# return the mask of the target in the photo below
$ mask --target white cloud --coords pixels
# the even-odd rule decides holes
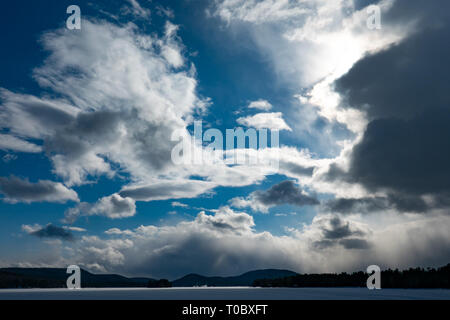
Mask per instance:
[[[142,7],[137,0],[126,0],[129,4],[130,6],[125,11],[131,12],[134,15],[138,17],[145,18],[150,18],[151,12],[149,9],[145,8]]]
[[[87,232],[87,230],[83,228],[72,226],[64,226],[62,227],[71,231],[78,232]]]
[[[282,117],[282,112],[276,112],[274,113],[259,113],[252,116],[242,117],[237,119],[237,123],[245,126],[254,128],[259,129],[265,128],[273,130],[284,130],[293,131],[286,123]]]
[[[193,198],[208,192],[217,185],[208,181],[194,180],[164,181],[160,180],[151,183],[140,185],[131,185],[124,188],[120,193],[124,197],[129,197],[139,201],[167,200],[170,199]]]
[[[178,207],[187,208],[188,206],[189,205],[179,202],[175,201],[171,203],[172,207]]]
[[[105,175],[112,178],[116,173],[110,163],[118,164],[122,170],[130,173],[132,182],[154,180],[166,170],[172,169],[172,176],[177,174],[178,168],[171,168],[170,153],[174,143],[170,141],[171,132],[186,127],[197,107],[203,108],[205,104],[196,95],[196,80],[185,70],[173,71],[173,67],[182,65],[181,47],[176,36],[176,26],[167,23],[165,36],[161,39],[141,34],[134,25],[120,27],[104,22],[85,20],[82,33],[71,33],[64,29],[46,33],[41,41],[50,54],[44,65],[34,70],[34,78],[43,87],[51,90],[61,98],[51,100],[12,92],[2,89],[1,94],[0,127],[9,129],[15,136],[24,140],[29,138],[43,141],[54,167],[54,172],[65,180],[68,186],[88,183],[90,177]],[[21,148],[36,151],[30,144],[21,143]],[[1,140],[10,147],[12,138]],[[16,139],[14,144],[16,149],[20,141]],[[75,72],[67,73],[68,68]]]
[[[118,194],[114,194],[109,196],[101,198],[94,204],[85,203],[81,203],[76,207],[68,209],[66,212],[64,221],[69,223],[73,223],[78,217],[83,216],[91,216],[96,215],[103,216],[107,217],[111,219],[119,219],[131,217],[136,214],[136,207],[135,200],[131,198],[127,197],[123,197]]]
[[[4,196],[3,200],[10,203],[16,203],[23,202],[27,203],[38,202],[51,202],[64,203],[68,201],[80,202],[77,193],[73,190],[68,188],[61,183],[47,180],[40,180],[35,183],[12,176],[11,178],[0,177],[0,193]]]
[[[166,22],[165,29],[165,43],[162,47],[161,55],[164,57],[169,64],[176,68],[178,68],[184,65],[184,59],[181,53],[183,48],[180,43],[176,39],[176,33],[179,27],[169,22]]]
[[[253,0],[225,0],[220,3],[216,13],[229,22],[232,20],[240,20],[253,23],[274,22],[294,18],[299,19],[312,12],[305,6],[299,6],[297,1],[281,0],[265,0],[261,1]],[[313,2],[311,1],[303,1],[305,4]]]
[[[272,105],[266,100],[258,100],[256,101],[252,101],[248,106],[248,108],[252,109],[256,109],[266,111],[268,111],[272,109]]]
[[[166,8],[160,5],[156,6],[157,14],[161,16],[165,16],[172,19],[175,17],[173,10],[168,7]]]
[[[128,197],[123,198],[118,194],[113,194],[113,195],[106,197],[101,198],[94,206],[91,210],[92,214],[105,215],[113,219],[129,217],[133,216],[136,212],[136,208],[135,201]]]
[[[134,234],[133,231],[129,230],[121,230],[117,228],[112,228],[105,231],[105,234],[110,235],[132,235]]]
[[[42,225],[38,224],[33,224],[35,225],[22,225],[21,227],[22,231],[26,232],[26,233],[30,234],[37,231],[42,229],[43,228]]]
[[[0,134],[0,149],[2,150],[9,151],[7,150],[15,151],[33,153],[38,153],[42,151],[41,147],[11,135]]]

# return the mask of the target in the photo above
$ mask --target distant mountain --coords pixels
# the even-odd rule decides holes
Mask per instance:
[[[81,272],[81,288],[88,288],[127,287],[168,287],[172,286],[176,287],[211,286],[251,286],[255,280],[262,279],[275,279],[296,276],[296,273],[288,270],[283,270],[271,269],[251,271],[238,276],[226,277],[207,277],[195,274],[190,274],[172,282],[164,279],[158,280],[147,278],[128,278],[120,275],[112,274],[94,274],[82,269]],[[67,279],[69,276],[64,268],[0,268],[0,288],[65,288]]]
[[[66,287],[66,282],[69,275],[64,268],[0,268],[0,288],[36,287],[45,288]],[[150,282],[155,282],[156,280],[149,278],[128,278],[120,275],[112,274],[93,274],[85,270],[81,270],[81,287],[105,288],[108,287],[147,287]]]
[[[180,287],[205,286],[251,286],[255,280],[262,279],[275,279],[293,276],[297,275],[297,273],[288,270],[268,269],[263,270],[259,270],[247,272],[243,274],[238,276],[224,277],[206,277],[201,275],[195,274],[190,274],[183,277],[172,282],[172,287]]]

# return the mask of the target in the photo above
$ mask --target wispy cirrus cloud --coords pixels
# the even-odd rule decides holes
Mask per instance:
[[[122,11],[126,13],[130,13],[136,17],[149,19],[151,15],[151,10],[147,8],[142,7],[138,0],[125,0],[127,1],[129,5],[122,8]]]
[[[39,146],[11,135],[0,134],[0,149],[8,151],[8,150],[13,151],[33,153],[38,153],[42,151],[42,148]]]
[[[190,207],[188,205],[177,201],[175,201],[171,203],[172,207],[177,207],[186,208]]]

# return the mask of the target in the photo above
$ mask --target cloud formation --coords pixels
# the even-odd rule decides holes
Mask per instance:
[[[328,173],[328,179],[335,181],[339,180],[361,185],[369,191],[384,195],[385,200],[373,199],[371,203],[385,208],[390,207],[403,212],[427,212],[433,209],[444,208],[449,205],[450,181],[449,163],[450,155],[446,137],[450,136],[450,95],[447,89],[450,83],[449,75],[445,71],[450,62],[450,47],[447,40],[450,30],[448,9],[442,12],[435,3],[423,6],[418,1],[412,1],[407,7],[397,0],[386,20],[419,20],[421,28],[417,30],[407,39],[380,52],[369,55],[354,65],[349,72],[336,81],[336,89],[343,97],[342,105],[348,108],[360,109],[366,112],[370,121],[364,133],[350,154],[347,169],[333,165]],[[371,206],[368,200],[360,199],[359,204],[365,202],[367,206]],[[348,199],[349,206],[354,207]]]
[[[123,197],[118,194],[113,194],[113,195],[104,197],[99,199],[96,203],[92,204],[86,203],[84,202],[73,208],[71,208],[66,211],[64,221],[69,223],[73,223],[75,221],[81,216],[91,216],[95,215],[107,217],[111,219],[119,219],[131,217],[136,214],[136,207],[135,200],[131,198],[127,197]]]
[[[71,263],[76,263],[92,271],[161,277],[175,279],[191,272],[209,275],[235,275],[251,270],[269,268],[283,268],[305,273],[353,271],[363,269],[375,261],[381,267],[403,268],[418,265],[441,265],[447,263],[450,258],[448,232],[450,225],[450,216],[437,216],[425,218],[418,216],[387,221],[381,215],[379,226],[369,226],[354,217],[343,218],[335,215],[317,215],[310,224],[306,224],[300,229],[289,228],[289,235],[276,236],[266,231],[262,232],[255,231],[253,219],[250,215],[226,207],[217,209],[213,216],[200,212],[194,220],[181,222],[171,225],[142,225],[133,229],[112,228],[106,231],[104,236],[83,235],[77,242],[69,242],[61,248],[63,255],[32,265],[49,266],[65,266]],[[27,257],[28,263],[33,263],[33,259]]]
[[[42,65],[33,71],[34,78],[44,91],[53,91],[52,99],[45,95],[40,97],[1,89],[0,127],[9,131],[9,136],[20,137],[26,144],[29,151],[36,151],[41,147],[25,141],[39,141],[45,154],[50,160],[55,174],[69,187],[87,184],[102,176],[112,179],[121,176],[126,176],[122,188],[116,192],[122,197],[142,201],[189,198],[211,193],[218,185],[230,187],[248,185],[262,181],[266,175],[273,172],[272,168],[262,167],[258,170],[249,170],[248,165],[228,166],[185,164],[175,166],[170,155],[177,142],[173,137],[174,133],[180,133],[180,137],[191,137],[187,128],[210,104],[209,99],[198,96],[195,68],[188,65],[183,55],[184,47],[177,35],[178,26],[167,21],[162,36],[142,34],[135,25],[115,25],[111,23],[86,18],[81,32],[76,33],[61,29],[44,33],[41,42],[49,56]],[[272,127],[289,129],[280,115],[273,117],[262,114],[255,125],[259,127]],[[190,179],[194,176],[202,179]]]
[[[260,190],[252,192],[247,198],[238,197],[231,199],[230,203],[233,207],[240,208],[250,207],[252,210],[267,213],[269,209],[274,206],[290,204],[291,205],[299,206],[314,205],[318,205],[319,201],[314,197],[307,194],[291,180],[287,180],[274,185],[270,189],[262,191]]]
[[[129,6],[122,7],[122,11],[125,13],[129,13],[137,17],[149,19],[151,14],[151,13],[150,9],[142,7],[138,1],[136,0],[127,0],[125,1],[129,3]]]
[[[24,180],[14,176],[8,178],[0,177],[0,192],[3,196],[3,201],[11,203],[26,202],[24,203],[41,202],[51,202],[64,203],[69,201],[80,202],[77,193],[73,190],[68,188],[61,183],[47,180],[40,180],[35,183],[33,183],[26,179]]]
[[[293,131],[286,123],[282,117],[282,112],[275,112],[273,113],[259,113],[252,116],[243,117],[237,118],[237,123],[238,123],[247,127],[250,127],[258,129],[283,130]]]
[[[314,225],[321,230],[321,239],[313,241],[313,246],[321,248],[328,248],[336,245],[340,245],[347,249],[368,249],[370,246],[369,242],[364,238],[366,236],[366,232],[348,221],[343,221],[339,216],[335,215],[333,216],[324,216],[316,218],[313,222]]]
[[[248,106],[249,109],[256,109],[266,111],[268,111],[272,109],[272,105],[266,100],[255,100],[257,101],[252,101]]]
[[[196,95],[196,81],[187,69],[182,69],[184,62],[180,53],[182,49],[176,39],[176,27],[168,22],[163,36],[158,38],[140,34],[136,26],[123,27],[86,19],[81,32],[75,33],[62,29],[45,33],[41,41],[50,55],[42,66],[34,70],[34,78],[41,87],[52,90],[57,98],[52,100],[1,90],[0,127],[9,129],[11,133],[21,137],[43,141],[44,149],[52,162],[55,173],[64,179],[67,186],[89,183],[89,178],[105,175],[111,178],[118,173],[110,164],[117,164],[137,182],[150,177],[154,178],[170,168],[171,153],[174,143],[170,139],[172,132],[186,127],[185,118],[189,118],[197,108],[202,108],[202,101]]]
[[[402,194],[396,193],[398,194],[389,194],[384,197],[373,197],[351,198],[338,198],[326,201],[324,205],[325,210],[338,213],[347,214],[363,214],[393,210],[397,210],[401,212],[421,213],[433,208],[434,207],[439,207],[439,203],[434,203],[434,204],[424,197]]]
[[[26,225],[22,226],[22,229],[30,235],[40,238],[51,238],[63,240],[68,241],[74,241],[75,239],[70,229],[56,226],[52,224],[48,224],[47,226],[43,227],[30,226]]]
[[[41,147],[11,135],[0,134],[0,149],[6,151],[16,151],[21,152],[38,153],[42,151]]]

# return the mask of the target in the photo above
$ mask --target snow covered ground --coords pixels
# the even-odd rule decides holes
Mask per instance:
[[[441,299],[450,300],[450,290],[432,289],[392,289],[370,290],[363,288],[251,288],[247,287],[211,288],[135,288],[85,289],[76,290],[60,289],[0,289],[0,300],[16,299],[49,300],[57,299],[68,300],[96,300],[100,299],[113,300],[355,300],[362,299],[377,300],[381,299],[394,300]]]

